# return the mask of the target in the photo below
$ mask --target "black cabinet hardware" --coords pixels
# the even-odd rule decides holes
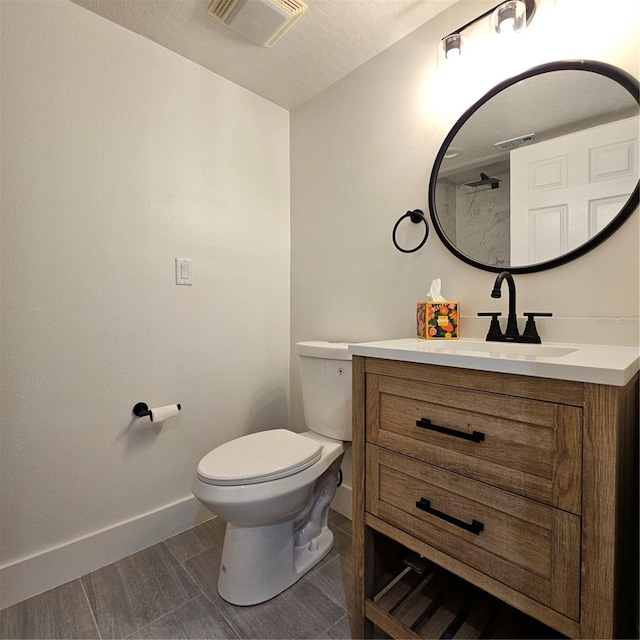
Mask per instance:
[[[433,424],[429,419],[422,418],[416,421],[416,426],[437,432],[475,442],[482,442],[485,438],[485,434],[481,432],[475,431],[471,433],[464,432]]]
[[[471,524],[467,523],[441,511],[434,509],[431,505],[430,500],[423,498],[416,502],[416,507],[426,512],[476,535],[479,535],[484,529],[484,524],[474,519],[473,518]]]

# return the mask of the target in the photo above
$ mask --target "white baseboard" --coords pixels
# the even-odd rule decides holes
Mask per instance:
[[[337,488],[336,494],[331,504],[331,508],[340,513],[351,520],[352,518],[352,487],[344,484]]]
[[[0,566],[0,610],[105,566],[166,539],[213,517],[194,497],[190,496],[156,510],[116,524],[83,537]],[[343,484],[337,490],[331,507],[349,519],[352,517],[352,488]]]
[[[166,539],[211,518],[212,514],[203,507],[194,497],[190,496],[156,510],[119,523],[58,546],[0,566],[0,609],[4,608],[72,580]]]

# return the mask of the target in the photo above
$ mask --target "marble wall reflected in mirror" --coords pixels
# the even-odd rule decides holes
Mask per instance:
[[[543,65],[500,84],[475,104],[461,117],[447,137],[436,159],[429,188],[430,209],[434,227],[447,247],[460,258],[482,269],[497,271],[507,268],[516,273],[547,269],[582,255],[611,235],[637,207],[639,154],[638,82],[625,72],[603,63],[576,61]]]

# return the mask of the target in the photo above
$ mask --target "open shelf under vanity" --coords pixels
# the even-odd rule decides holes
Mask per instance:
[[[383,634],[373,632],[375,637],[384,636],[416,639],[467,640],[478,638],[510,638],[549,639],[566,637],[435,564],[407,551],[407,555],[395,574],[385,573],[380,581],[385,585],[375,589],[375,595],[365,601],[365,614]]]

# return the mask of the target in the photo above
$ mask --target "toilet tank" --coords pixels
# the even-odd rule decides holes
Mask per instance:
[[[337,440],[352,441],[352,365],[347,343],[310,341],[296,343],[296,353],[299,357],[302,393],[305,421],[307,428],[316,433]]]

